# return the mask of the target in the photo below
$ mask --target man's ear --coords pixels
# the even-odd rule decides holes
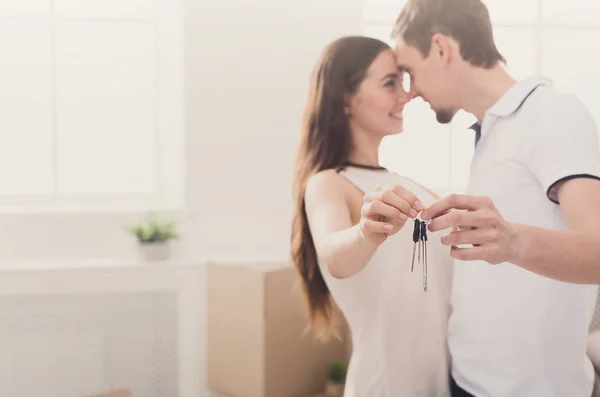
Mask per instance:
[[[431,45],[430,56],[432,55],[438,59],[442,61],[443,64],[447,64],[450,62],[452,54],[451,55],[452,46],[449,37],[440,33],[437,33],[432,36]]]

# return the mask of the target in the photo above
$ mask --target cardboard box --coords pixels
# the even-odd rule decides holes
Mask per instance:
[[[210,263],[208,267],[207,277],[208,335],[208,382],[210,388],[224,394],[239,397],[299,397],[319,394],[324,389],[327,365],[335,359],[348,360],[347,342],[334,339],[326,343],[317,340],[313,334],[305,332],[308,324],[305,306],[300,293],[296,271],[289,264],[226,264]],[[342,328],[342,336],[347,333]]]

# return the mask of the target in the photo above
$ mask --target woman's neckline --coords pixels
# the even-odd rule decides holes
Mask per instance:
[[[338,168],[338,172],[346,167],[352,167],[369,170],[376,171],[387,171],[387,168],[381,166],[377,166],[359,163],[348,161],[344,161]]]

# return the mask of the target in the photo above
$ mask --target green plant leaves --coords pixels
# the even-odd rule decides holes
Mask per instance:
[[[179,238],[179,236],[175,229],[175,222],[171,221],[163,220],[156,214],[150,214],[145,221],[130,226],[128,230],[135,235],[138,241],[143,244],[159,242],[165,242],[170,240]]]
[[[337,360],[332,362],[329,366],[327,375],[328,379],[335,383],[342,383],[345,381],[346,373],[347,367],[346,369],[346,365],[343,361]]]

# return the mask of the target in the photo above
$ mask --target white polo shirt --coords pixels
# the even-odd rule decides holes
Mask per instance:
[[[510,263],[493,265],[480,261],[456,261],[451,316],[449,326],[449,345],[453,363],[452,374],[458,386],[478,397],[590,397],[593,385],[593,368],[586,354],[587,333],[596,300],[597,286],[568,284],[540,276]],[[555,91],[545,79],[534,77],[517,83],[485,114],[481,127],[481,134],[472,160],[468,194],[490,196],[506,221],[528,224],[547,229],[568,229],[551,187],[558,181],[575,176],[600,178],[600,160],[598,136],[594,121],[582,103],[573,96]]]

